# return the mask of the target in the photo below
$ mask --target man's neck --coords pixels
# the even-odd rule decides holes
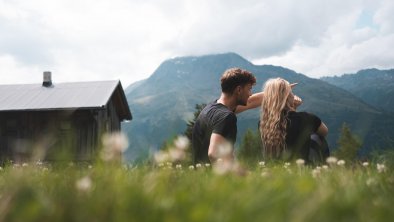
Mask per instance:
[[[226,106],[229,110],[234,111],[237,106],[236,101],[233,97],[226,94],[222,93],[220,97],[217,101],[217,103],[220,103]]]

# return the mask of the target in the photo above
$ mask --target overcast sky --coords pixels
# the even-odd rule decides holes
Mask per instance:
[[[296,0],[157,0],[0,0],[0,84],[27,83],[37,83],[42,81],[42,72],[48,70],[53,72],[53,82],[107,80],[120,79],[124,87],[136,81],[149,77],[164,60],[172,57],[231,52],[237,53],[255,64],[270,64],[283,66],[312,77],[352,73],[362,69],[374,67],[383,69],[394,68],[394,1],[390,0]]]

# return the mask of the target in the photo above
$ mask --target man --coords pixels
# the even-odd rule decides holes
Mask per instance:
[[[219,99],[209,104],[202,110],[195,123],[193,130],[192,140],[193,150],[193,159],[194,163],[214,163],[220,158],[232,161],[234,158],[233,154],[234,144],[236,140],[237,130],[237,118],[235,114],[237,106],[247,106],[249,97],[253,94],[251,92],[252,86],[256,84],[256,79],[252,73],[238,68],[232,68],[225,71],[221,78],[221,86],[222,92]]]

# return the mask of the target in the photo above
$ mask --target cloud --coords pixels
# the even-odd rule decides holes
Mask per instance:
[[[235,51],[240,53],[251,59],[264,56],[275,55],[285,53],[295,45],[299,41],[309,45],[317,45],[321,40],[321,34],[323,34],[332,22],[337,22],[338,15],[347,14],[350,8],[355,8],[354,5],[340,1],[331,1],[329,5],[321,1],[285,1],[248,1],[237,4],[230,4],[226,1],[211,1],[206,4],[193,5],[193,11],[187,19],[189,29],[176,39],[173,40],[172,48],[184,53],[209,53],[212,51],[220,52],[227,51]],[[199,16],[193,19],[196,15]]]
[[[283,0],[274,1],[248,0],[243,1],[229,0],[165,0],[161,1],[145,0],[60,0],[56,1],[44,0],[25,1],[19,0],[0,1],[0,60],[2,73],[12,73],[12,77],[2,78],[0,83],[13,83],[26,79],[30,79],[33,72],[41,82],[42,71],[52,70],[54,81],[64,81],[121,79],[124,85],[148,77],[158,67],[160,63],[169,57],[229,52],[235,52],[256,63],[270,63],[287,67],[312,76],[317,76],[355,71],[370,66],[385,68],[392,67],[392,55],[387,44],[392,44],[394,31],[393,4],[390,0],[372,1],[343,1],[335,0],[331,1]]]
[[[370,5],[370,7],[375,9],[372,23],[365,23],[364,26],[360,26],[359,20],[361,16],[364,16],[365,10],[370,10],[362,7],[357,7],[345,14],[337,15],[338,19],[327,26],[327,30],[320,34],[320,42],[315,45],[308,45],[303,41],[299,41],[283,55],[274,55],[254,60],[254,62],[259,64],[264,63],[280,65],[290,68],[313,77],[356,72],[361,69],[376,67],[377,68],[386,69],[393,68],[394,54],[388,46],[394,44],[394,35],[391,22],[394,16],[387,11],[393,10],[393,4],[388,1],[383,1],[376,5]]]
[[[8,55],[0,55],[0,64],[1,80],[1,84],[10,84],[27,83],[31,83],[31,81],[37,82],[41,82],[42,80],[42,76],[39,77],[41,78],[36,78],[36,76],[34,76],[34,73],[38,73],[39,71],[38,67],[34,66],[31,66],[18,63],[12,56]]]

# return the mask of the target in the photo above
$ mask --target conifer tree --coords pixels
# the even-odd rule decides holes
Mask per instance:
[[[188,121],[186,130],[185,130],[184,134],[191,142],[192,138],[192,134],[194,125],[199,115],[202,110],[206,105],[207,104],[196,104],[195,107],[194,118],[192,120]]]
[[[350,161],[354,161],[357,157],[357,154],[362,144],[360,140],[356,135],[352,134],[350,129],[348,125],[344,122],[341,129],[341,135],[337,143],[338,144],[338,148],[334,154],[334,156],[338,157],[338,158]]]
[[[238,152],[238,156],[240,160],[250,163],[255,163],[260,160],[262,159],[262,151],[261,146],[262,148],[260,136],[259,132],[255,132],[250,129],[248,129],[245,133],[241,144]]]

